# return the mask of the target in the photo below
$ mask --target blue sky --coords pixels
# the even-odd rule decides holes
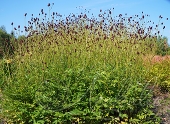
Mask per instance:
[[[163,35],[164,36],[168,37],[169,41],[168,41],[170,45],[170,12],[169,13],[170,7],[170,0],[47,0],[49,1],[41,0],[1,0],[0,11],[0,26],[4,25],[5,26],[8,33],[10,33],[12,29],[11,22],[13,22],[15,27],[21,26],[22,30],[25,25],[25,19],[24,14],[27,13],[26,22],[31,19],[31,14],[34,14],[35,17],[38,17],[39,12],[40,13],[41,9],[44,9],[44,12],[48,13],[49,9],[47,6],[48,3],[54,3],[54,5],[51,11],[52,12],[57,12],[63,15],[68,15],[71,13],[75,13],[73,14],[79,13],[85,9],[90,10],[90,13],[94,13],[95,14],[97,18],[97,13],[98,15],[100,9],[105,10],[115,7],[113,16],[118,16],[116,15],[123,14],[123,15],[127,12],[128,16],[132,16],[136,14],[141,15],[141,14],[143,10],[144,14],[149,14],[150,16],[147,20],[152,20],[156,25],[159,21],[159,17],[160,15],[164,18],[160,21],[163,22],[166,27],[162,32],[162,28],[160,28]],[[166,18],[168,18],[169,19],[167,22]],[[80,8],[82,9],[77,9]]]

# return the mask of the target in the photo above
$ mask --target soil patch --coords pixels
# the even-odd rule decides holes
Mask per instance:
[[[161,124],[170,124],[170,93],[166,92],[164,92],[162,93],[160,89],[157,87],[155,88],[154,89],[154,95],[153,99],[154,111],[160,118],[161,116]]]

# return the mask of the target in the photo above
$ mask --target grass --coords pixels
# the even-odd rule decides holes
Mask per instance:
[[[94,123],[159,123],[160,119],[156,116],[152,110],[152,99],[153,93],[148,87],[150,84],[149,80],[153,76],[146,78],[150,73],[149,68],[146,68],[143,63],[143,56],[150,55],[154,55],[157,49],[156,44],[156,37],[151,33],[153,29],[148,25],[148,33],[144,32],[145,27],[140,24],[140,20],[144,21],[146,16],[143,14],[140,19],[136,14],[133,21],[133,17],[125,18],[120,14],[117,19],[111,17],[112,10],[108,10],[105,14],[100,9],[99,20],[88,17],[84,12],[79,15],[69,15],[65,20],[57,19],[61,16],[53,12],[51,19],[47,20],[33,17],[32,18],[25,30],[28,35],[25,39],[20,40],[16,42],[12,41],[15,49],[13,56],[4,56],[5,61],[1,62],[1,71],[0,75],[1,85],[1,89],[3,96],[1,103],[2,110],[1,115],[7,123]],[[41,9],[41,17],[46,16]],[[21,28],[18,25],[18,30]]]

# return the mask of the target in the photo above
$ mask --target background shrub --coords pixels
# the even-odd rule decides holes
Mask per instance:
[[[152,65],[149,71],[148,79],[151,79],[151,83],[155,84],[160,87],[160,90],[165,93],[165,92],[169,92],[170,90],[170,72],[169,68],[170,66],[170,62],[168,58],[167,59],[156,62]],[[163,58],[162,56],[161,58]]]

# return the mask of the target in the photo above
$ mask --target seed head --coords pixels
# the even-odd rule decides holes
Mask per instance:
[[[162,19],[163,18],[161,15],[158,17]]]
[[[119,14],[119,17],[122,17],[122,14]]]

